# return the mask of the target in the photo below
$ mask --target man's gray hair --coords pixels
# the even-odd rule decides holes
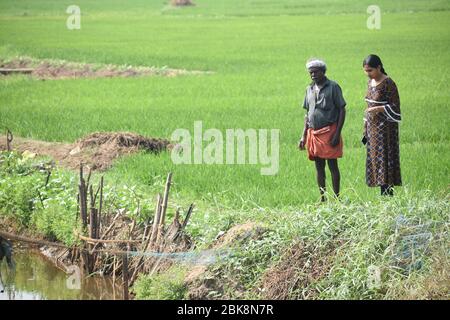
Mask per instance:
[[[316,58],[312,58],[308,60],[306,64],[306,67],[308,70],[312,68],[320,68],[325,72],[327,68],[326,65],[326,64],[323,60]]]

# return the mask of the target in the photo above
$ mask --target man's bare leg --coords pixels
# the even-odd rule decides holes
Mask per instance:
[[[325,183],[326,178],[325,173],[325,161],[324,159],[316,158],[315,161],[316,168],[317,174],[317,181],[319,188],[321,196],[321,200],[323,203],[326,199],[324,194],[326,190]]]
[[[340,188],[340,171],[339,171],[337,159],[328,159],[328,166],[330,170],[332,179],[333,190],[337,198],[338,196],[339,198]]]

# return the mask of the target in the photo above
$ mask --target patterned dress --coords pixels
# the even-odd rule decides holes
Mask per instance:
[[[369,79],[368,90],[365,99],[367,103],[367,108],[365,112],[366,129],[365,132],[367,150],[366,169],[366,182],[369,187],[382,186],[398,186],[402,185],[400,167],[399,138],[398,124],[401,120],[400,105],[400,101],[396,83],[388,77],[376,86],[372,87]]]

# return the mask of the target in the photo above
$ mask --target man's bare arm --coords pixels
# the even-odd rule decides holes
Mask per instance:
[[[340,140],[341,133],[345,120],[346,112],[345,107],[344,107],[340,109],[340,111],[339,116],[337,124],[337,129],[331,140],[331,144],[333,147],[338,145]]]
[[[308,124],[308,117],[309,116],[305,115],[304,122],[304,126],[302,134],[300,138],[298,146],[301,150],[305,149],[306,138],[307,134]]]

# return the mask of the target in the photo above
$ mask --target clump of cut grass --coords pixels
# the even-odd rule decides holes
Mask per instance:
[[[185,299],[187,289],[184,283],[184,277],[187,271],[182,266],[174,265],[173,266],[161,274],[147,275],[141,275],[137,280],[133,287],[133,290],[136,294],[136,299],[165,300],[178,300]]]

